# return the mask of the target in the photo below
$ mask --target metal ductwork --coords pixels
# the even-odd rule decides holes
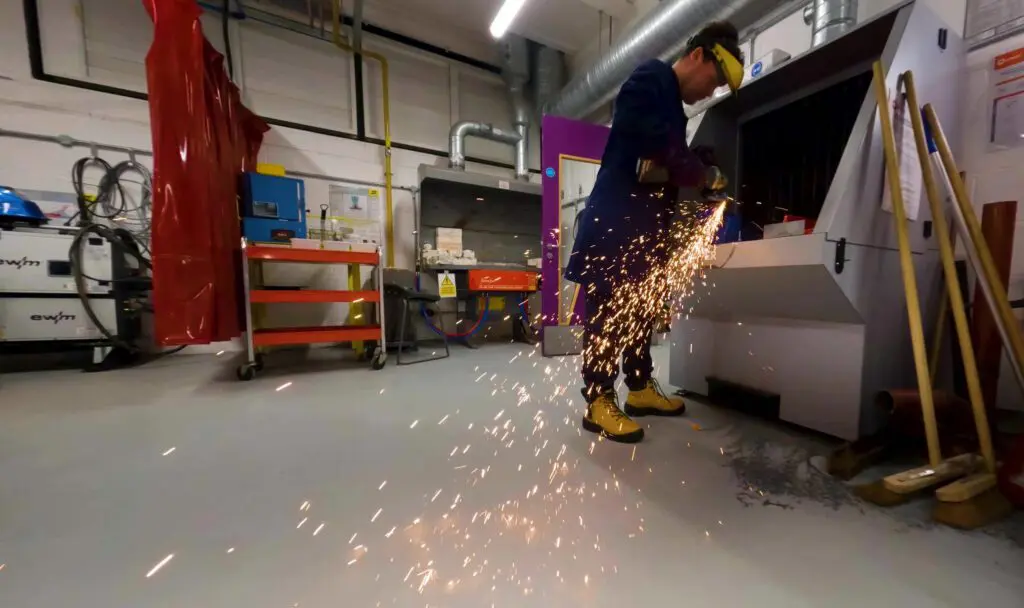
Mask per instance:
[[[529,127],[530,125],[531,111],[527,96],[526,86],[530,79],[529,44],[525,38],[513,35],[507,35],[500,44],[500,53],[502,73],[506,86],[512,111],[512,121],[513,127],[520,139],[515,145],[515,178],[523,180],[529,179],[528,162]]]
[[[565,84],[565,67],[564,54],[559,50],[543,45],[537,45],[533,83],[534,99],[539,119],[540,110],[553,100],[554,100]]]
[[[805,23],[812,26],[812,48],[820,46],[845,34],[857,26],[858,0],[813,0],[803,9],[803,18]]]
[[[729,20],[741,31],[781,4],[782,0],[665,0],[637,22],[635,26],[592,67],[572,80],[545,109],[547,113],[575,118],[584,117],[612,98],[629,74],[642,62],[652,58],[674,60],[684,50],[689,38],[708,22],[718,20]]]
[[[466,138],[472,136],[516,146],[521,141],[521,136],[517,133],[501,129],[491,124],[473,121],[463,121],[455,124],[451,127],[449,135],[449,168],[464,170],[466,161],[465,144]]]
[[[513,145],[515,149],[515,178],[522,180],[529,180],[529,132],[532,112],[527,93],[527,85],[531,81],[530,62],[530,42],[524,38],[511,35],[504,37],[499,46],[502,72],[509,98],[509,103],[512,110],[512,121],[514,132],[503,130],[490,124],[471,121],[459,122],[452,126],[449,137],[449,167],[464,171],[465,163],[465,138],[473,136]],[[548,71],[554,72],[556,69],[548,65]],[[546,73],[544,82],[551,82]]]

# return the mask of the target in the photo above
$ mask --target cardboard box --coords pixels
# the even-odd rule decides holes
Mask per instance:
[[[462,239],[462,230],[457,228],[444,228],[438,227],[436,230],[436,240],[435,249],[442,251],[447,251],[459,256],[463,250]]]

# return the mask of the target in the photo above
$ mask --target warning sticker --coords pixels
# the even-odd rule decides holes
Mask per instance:
[[[438,273],[439,296],[442,298],[454,298],[457,296],[457,292],[454,274],[451,272],[443,271]]]

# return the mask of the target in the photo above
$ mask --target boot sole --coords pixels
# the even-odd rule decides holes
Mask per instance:
[[[627,403],[624,408],[624,412],[631,417],[657,416],[664,417],[675,417],[682,416],[686,410],[685,404],[676,410],[664,410],[656,408],[644,408],[631,405]]]
[[[643,440],[644,432],[642,428],[632,433],[617,435],[609,433],[602,427],[596,423],[584,417],[582,420],[582,426],[587,431],[599,434],[612,441],[623,443],[635,443]]]

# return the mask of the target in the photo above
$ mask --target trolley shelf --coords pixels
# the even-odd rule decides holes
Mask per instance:
[[[299,249],[259,245],[246,247],[245,254],[251,260],[282,262],[341,264],[379,265],[381,259],[378,252],[360,252],[329,250]]]
[[[264,365],[262,349],[273,347],[348,342],[358,345],[356,349],[362,356],[364,345],[374,349],[368,357],[374,370],[383,369],[387,358],[384,324],[383,271],[380,249],[371,252],[315,249],[300,249],[267,245],[255,245],[243,239],[241,260],[245,311],[245,333],[247,360],[237,368],[236,375],[242,381],[252,380]],[[328,264],[348,266],[351,273],[358,273],[359,266],[373,266],[374,289],[340,290],[308,289],[274,289],[263,286],[261,266],[269,262]],[[372,325],[355,324],[334,326],[294,327],[260,329],[254,319],[254,306],[275,303],[310,304],[347,303],[374,318]],[[363,318],[363,314],[355,314],[349,323]]]
[[[327,290],[302,290],[251,290],[250,295],[250,302],[255,303],[344,303],[367,302],[377,303],[380,299],[378,291],[349,291]]]
[[[253,331],[253,342],[255,347],[268,346],[299,345],[303,344],[381,340],[381,328],[378,324],[364,326],[324,326],[300,328],[261,329]]]

